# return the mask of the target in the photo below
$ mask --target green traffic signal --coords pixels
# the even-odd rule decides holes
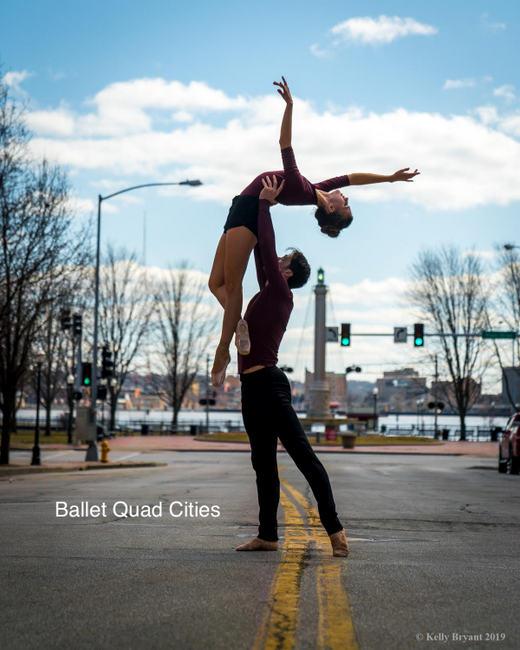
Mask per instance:
[[[92,380],[92,362],[83,362],[81,370],[81,382],[83,386],[87,387],[91,386]]]
[[[350,346],[351,340],[351,327],[350,323],[341,323],[341,332],[340,343],[342,347]]]
[[[424,324],[420,323],[416,323],[414,326],[414,347],[424,347]]]

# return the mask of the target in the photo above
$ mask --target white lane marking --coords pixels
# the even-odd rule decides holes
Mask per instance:
[[[135,453],[129,454],[125,456],[114,459],[116,461],[120,461],[136,456],[140,455],[139,451]]]
[[[52,458],[56,458],[60,456],[62,456],[67,455],[75,452],[73,450],[70,450],[66,451],[54,454],[49,454],[51,455],[45,454],[45,459],[48,460]]]

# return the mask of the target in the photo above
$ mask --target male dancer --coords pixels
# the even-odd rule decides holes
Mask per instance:
[[[279,502],[280,485],[277,467],[277,437],[309,483],[317,502],[320,519],[330,538],[334,555],[346,557],[349,549],[345,531],[338,518],[327,472],[310,445],[291,403],[290,385],[284,372],[276,366],[278,349],[286,329],[293,306],[292,288],[303,286],[309,278],[310,268],[303,254],[297,250],[279,259],[276,252],[274,232],[268,206],[276,204],[276,198],[283,188],[285,180],[278,186],[277,177],[262,179],[263,187],[259,196],[258,231],[258,242],[254,250],[257,274],[260,290],[250,301],[244,316],[248,324],[252,350],[248,356],[238,355],[238,363],[241,381],[243,419],[250,443],[252,464],[256,474],[259,508],[259,529],[257,537],[237,547],[236,551],[277,551],[277,510]]]

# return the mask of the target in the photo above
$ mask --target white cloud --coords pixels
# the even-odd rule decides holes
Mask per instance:
[[[493,107],[478,107],[473,115],[446,116],[436,113],[414,112],[401,108],[384,113],[367,112],[356,106],[318,111],[308,102],[295,98],[293,139],[300,170],[312,181],[354,171],[390,173],[401,167],[418,167],[422,175],[413,183],[384,184],[350,189],[351,201],[404,201],[434,210],[455,210],[493,204],[505,205],[520,200],[520,143],[506,132],[517,134],[518,117],[500,118]],[[200,115],[194,123],[172,123],[171,129],[155,127],[151,114],[163,107],[169,112],[172,103],[159,96],[156,106],[147,98],[146,110],[140,109],[144,128],[139,130],[136,123],[105,137],[89,135],[83,115],[74,116],[74,133],[70,138],[71,123],[66,108],[32,114],[32,125],[41,129],[41,136],[34,139],[32,145],[35,152],[77,170],[95,170],[120,176],[131,174],[164,181],[180,178],[200,178],[205,184],[198,188],[183,188],[183,192],[197,199],[218,200],[225,204],[260,172],[279,167],[278,134],[283,107],[277,94],[234,100],[211,88],[205,106],[200,98],[182,99],[184,104],[197,105]],[[226,121],[215,126],[203,113],[212,111],[216,106],[234,106],[234,114]],[[133,93],[128,93],[128,106],[120,99],[119,114],[130,115],[135,109],[137,100]],[[106,114],[90,113],[92,123],[108,125]],[[165,82],[157,88],[177,87]],[[211,97],[220,98],[215,105]]]
[[[69,198],[67,205],[67,209],[72,213],[81,215],[92,214],[96,208],[93,200],[74,196]]]
[[[449,79],[444,82],[443,89],[446,90],[459,89],[466,88],[475,87],[475,79]]]
[[[81,114],[75,113],[62,104],[58,109],[34,111],[28,114],[28,120],[34,130],[41,134],[47,134],[104,137],[150,132],[153,127],[153,121],[150,111],[167,111],[174,122],[189,122],[193,120],[192,113],[210,114],[214,112],[237,111],[247,106],[247,100],[241,96],[230,97],[220,90],[213,88],[202,82],[193,81],[188,84],[156,78],[132,80],[110,84],[86,102],[94,111]]]
[[[516,97],[515,92],[515,87],[511,84],[506,84],[493,89],[493,95],[500,98],[504,99],[508,104],[514,101]]]
[[[507,133],[520,137],[520,113],[516,112],[503,117],[500,121],[500,128]]]
[[[71,136],[75,134],[76,124],[74,117],[66,107],[61,107],[54,110],[42,110],[29,112],[26,117],[27,123],[32,130],[41,135]]]
[[[499,118],[497,108],[491,105],[484,105],[486,106],[481,106],[474,109],[474,112],[478,117],[485,125],[489,125],[493,124],[497,122]]]
[[[382,15],[375,19],[370,17],[358,17],[349,19],[338,24],[332,27],[331,32],[340,39],[344,41],[357,42],[365,44],[387,44],[399,38],[414,35],[432,35],[436,34],[438,30],[434,27],[425,23],[421,23],[412,18],[404,18],[396,16],[391,17]]]
[[[504,30],[507,28],[507,24],[501,21],[495,21],[491,19],[487,13],[483,13],[481,16],[481,22],[485,29],[492,32],[499,32]]]
[[[32,73],[31,73],[26,70],[20,71],[11,71],[6,73],[2,79],[3,83],[7,86],[11,88],[15,91],[22,91],[21,85],[26,79],[30,77]]]
[[[186,111],[178,111],[172,114],[172,119],[178,122],[192,122],[194,118],[192,114]]]
[[[330,54],[330,50],[323,49],[318,43],[314,43],[310,45],[309,49],[312,55],[318,58],[327,58]]]

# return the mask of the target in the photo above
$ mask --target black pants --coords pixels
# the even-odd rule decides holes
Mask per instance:
[[[343,528],[336,513],[335,504],[327,472],[310,445],[291,403],[291,393],[289,381],[283,371],[276,367],[267,367],[256,372],[241,375],[242,411],[245,426],[251,446],[251,458],[256,477],[259,507],[259,528],[258,537],[265,540],[274,541],[278,540],[277,529],[277,511],[280,494],[280,485],[277,466],[277,437],[280,441],[308,482],[316,499],[321,522],[329,535],[339,531]]]

